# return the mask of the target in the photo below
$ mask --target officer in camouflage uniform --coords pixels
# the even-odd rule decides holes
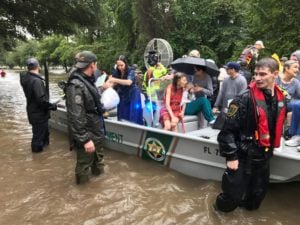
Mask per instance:
[[[279,72],[279,65],[273,58],[263,58],[256,64],[254,77],[255,81],[250,84],[248,89],[239,94],[231,103],[229,107],[224,126],[218,136],[218,139],[221,155],[226,158],[226,169],[222,178],[222,193],[217,196],[215,207],[216,209],[224,212],[228,212],[232,211],[239,206],[249,210],[253,210],[258,209],[267,192],[270,172],[270,158],[272,157],[274,148],[279,147],[282,133],[283,124],[286,114],[286,105],[284,92],[275,84],[275,79]]]
[[[77,151],[77,162],[75,170],[76,182],[78,184],[82,184],[89,181],[89,171],[91,167],[92,174],[97,176],[104,172],[103,152],[102,143],[104,136],[104,121],[102,115],[102,108],[100,102],[100,96],[96,87],[94,84],[94,73],[97,68],[96,55],[89,51],[83,51],[76,55],[76,59],[77,63],[75,65],[76,69],[71,74],[66,89],[66,102],[69,128],[74,146]]]

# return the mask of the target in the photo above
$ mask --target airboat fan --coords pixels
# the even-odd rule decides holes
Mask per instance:
[[[157,38],[155,38],[151,40],[147,45],[144,52],[144,61],[146,68],[149,68],[148,58],[149,52],[154,51],[156,51],[158,55],[159,61],[161,63],[166,67],[170,65],[170,64],[173,60],[173,53],[172,49],[170,45],[166,40]]]

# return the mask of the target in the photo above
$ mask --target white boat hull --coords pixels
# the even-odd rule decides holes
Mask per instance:
[[[225,168],[225,159],[220,156],[217,141],[216,141],[218,130],[214,130],[208,127],[197,131],[189,132],[185,134],[165,131],[157,128],[142,126],[127,122],[122,122],[106,118],[105,122],[107,131],[105,145],[106,148],[134,155],[144,159],[152,160],[160,164],[184,174],[197,178],[220,181]],[[271,162],[271,182],[288,182],[300,180],[300,155],[295,148],[290,148],[286,147],[280,152],[275,152]],[[50,127],[67,133],[67,123],[66,112],[63,108],[52,113],[49,123]]]

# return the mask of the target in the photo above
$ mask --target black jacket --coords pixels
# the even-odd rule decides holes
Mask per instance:
[[[44,81],[44,80],[40,75],[29,72],[21,72],[20,75],[20,82],[26,97],[27,103],[27,104],[26,108],[28,117],[30,124],[33,124],[42,123],[48,120],[50,116],[50,114],[49,110],[55,110],[57,105],[49,103],[49,98],[46,92]]]
[[[219,147],[221,155],[228,160],[244,159],[248,159],[250,155],[250,158],[256,160],[264,160],[270,158],[273,154],[273,148],[266,152],[262,147],[258,147],[256,140],[255,142],[254,133],[255,129],[257,129],[253,104],[251,100],[250,92],[249,88],[240,94],[231,102],[228,113],[227,112],[226,120],[222,129],[218,136]],[[274,104],[273,109],[269,112],[268,119],[273,122],[269,125],[271,133],[271,139],[272,137],[272,131],[275,127],[274,115],[276,119],[277,107],[277,101],[271,101],[270,97],[265,95],[267,104]]]
[[[95,100],[95,96],[92,95],[90,89],[96,92],[98,91],[96,87],[91,79],[81,72],[75,71],[71,75],[68,83],[66,89],[66,103],[67,107],[68,123],[71,133],[72,138],[76,145],[81,146],[91,140],[95,142],[100,142],[104,135],[104,126],[103,119],[101,113],[97,110],[97,106]],[[74,75],[82,77],[87,82],[82,82],[81,80],[76,78],[72,79]],[[97,103],[100,103],[100,96],[98,96]],[[89,85],[89,87],[86,86]]]

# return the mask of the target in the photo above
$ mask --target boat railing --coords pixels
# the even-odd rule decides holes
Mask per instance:
[[[168,85],[173,81],[169,79],[159,78],[150,78],[148,82],[148,89],[147,93],[148,97],[148,101],[146,104],[146,111],[150,112],[145,116],[148,117],[150,116],[150,122],[147,118],[145,119],[148,126],[158,127],[159,125],[159,114],[162,102],[163,102],[165,90]]]

